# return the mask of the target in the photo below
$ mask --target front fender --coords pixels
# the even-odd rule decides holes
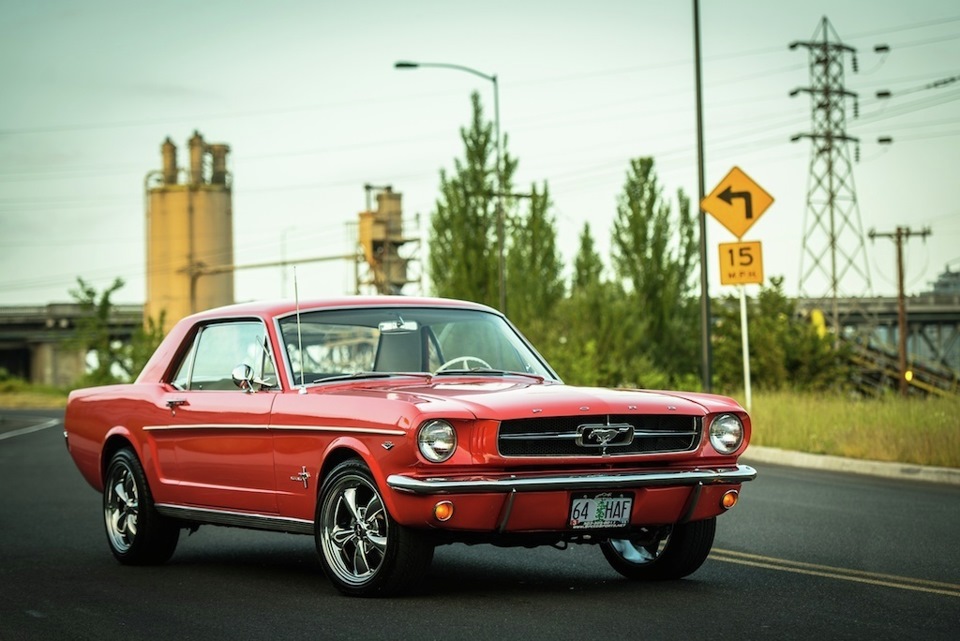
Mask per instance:
[[[410,469],[409,462],[406,466],[399,461],[407,449],[399,441],[410,440],[405,437],[385,437],[381,440],[375,439],[370,442],[354,436],[342,436],[332,440],[322,454],[321,477],[318,484],[318,494],[322,489],[324,481],[331,471],[340,463],[351,458],[360,458],[368,468],[381,493],[387,510],[394,519],[398,520],[398,506],[394,494],[387,482],[387,477],[401,469]],[[416,462],[416,454],[410,453],[410,462]]]

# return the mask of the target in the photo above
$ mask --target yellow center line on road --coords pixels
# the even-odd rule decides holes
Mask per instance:
[[[767,569],[862,583],[960,598],[960,585],[948,583],[857,570],[788,560],[722,549],[713,549],[709,558],[719,561]]]

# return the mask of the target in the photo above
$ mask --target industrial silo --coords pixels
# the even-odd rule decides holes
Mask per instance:
[[[197,131],[188,142],[188,168],[178,168],[176,146],[168,137],[161,146],[163,170],[149,173],[146,180],[147,292],[144,317],[156,320],[165,312],[165,328],[169,328],[178,320],[192,313],[234,302],[234,270],[231,179],[225,163],[229,148],[226,144],[207,144]]]

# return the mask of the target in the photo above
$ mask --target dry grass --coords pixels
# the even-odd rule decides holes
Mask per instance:
[[[777,448],[863,459],[960,468],[960,398],[903,399],[896,397],[877,399],[862,399],[839,396],[779,392],[757,394],[753,400],[753,443]]]
[[[28,384],[16,379],[0,380],[0,408],[15,409],[52,409],[65,407],[68,391],[51,387]]]
[[[66,403],[66,395],[51,395],[42,393],[20,392],[14,393],[0,393],[0,408],[13,409],[56,409],[65,407]]]

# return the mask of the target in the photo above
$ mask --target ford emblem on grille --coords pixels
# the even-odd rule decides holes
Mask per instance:
[[[602,453],[605,453],[608,447],[616,447],[629,445],[633,442],[634,434],[634,429],[631,424],[622,423],[618,424],[582,424],[578,426],[576,442],[577,446],[592,448],[602,448]]]

